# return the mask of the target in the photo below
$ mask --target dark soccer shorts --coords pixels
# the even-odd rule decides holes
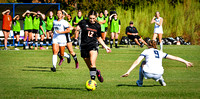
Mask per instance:
[[[97,51],[98,53],[98,46],[85,46],[83,47],[82,45],[80,49],[81,53],[81,57],[84,58],[89,58],[90,56],[89,52],[92,51]]]
[[[14,31],[13,30],[14,36],[19,35],[20,35],[20,32]]]
[[[33,29],[33,33],[39,34],[39,30]]]
[[[32,32],[32,29],[28,29],[30,30],[24,30],[24,32],[29,31],[27,32]]]
[[[105,27],[105,32],[109,31],[108,30],[108,27]]]
[[[136,39],[140,39],[141,37],[137,35],[133,36],[134,35],[129,35],[128,38],[132,40]]]
[[[10,32],[10,30],[8,30],[2,29],[2,31]]]
[[[71,37],[71,33],[66,33],[66,35],[67,43],[72,42]]]

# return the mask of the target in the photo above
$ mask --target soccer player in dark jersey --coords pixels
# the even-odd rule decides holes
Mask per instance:
[[[15,50],[19,50],[17,47],[19,40],[20,31],[21,29],[19,20],[20,18],[19,14],[16,14],[14,18],[13,19],[13,27],[12,25],[14,36],[16,37],[15,44]]]
[[[143,44],[140,44],[138,41],[138,40],[145,44],[145,45],[149,45],[138,35],[138,32],[136,28],[136,27],[133,26],[133,22],[131,20],[130,23],[128,24],[130,24],[126,29],[126,34],[127,34],[129,39],[133,40],[141,47],[143,47]]]
[[[81,30],[80,29],[82,30],[80,37],[81,35],[81,42],[80,46],[81,56],[84,60],[88,67],[90,71],[90,75],[92,80],[95,80],[96,74],[97,76],[99,81],[102,82],[103,82],[103,77],[101,75],[100,70],[97,70],[96,67],[96,61],[98,53],[98,41],[106,49],[107,53],[111,52],[111,50],[103,41],[101,37],[101,28],[100,24],[96,22],[97,17],[97,13],[93,10],[89,12],[88,17],[89,15],[89,20],[83,20],[78,23],[77,30]]]

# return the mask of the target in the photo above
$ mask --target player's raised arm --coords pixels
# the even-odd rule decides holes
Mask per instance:
[[[179,57],[171,55],[167,55],[167,57],[165,58],[169,59],[179,61],[186,64],[186,67],[192,67],[193,65],[193,63],[187,61]]]
[[[144,57],[145,56],[139,56],[137,60],[135,61],[127,72],[120,77],[128,77],[128,76],[133,69],[141,62]]]

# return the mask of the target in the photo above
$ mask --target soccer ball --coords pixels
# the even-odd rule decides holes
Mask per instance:
[[[92,80],[88,80],[86,83],[86,86],[85,86],[88,91],[92,91],[96,89],[97,88],[97,84],[96,81]]]

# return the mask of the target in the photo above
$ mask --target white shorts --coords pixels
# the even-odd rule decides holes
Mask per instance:
[[[155,79],[153,80],[158,81],[162,76],[162,74],[158,74],[148,73],[143,71],[144,78],[147,79]]]
[[[59,44],[59,46],[66,46],[66,43],[68,42],[64,41],[64,42],[57,39],[55,39],[53,38],[52,44]]]

